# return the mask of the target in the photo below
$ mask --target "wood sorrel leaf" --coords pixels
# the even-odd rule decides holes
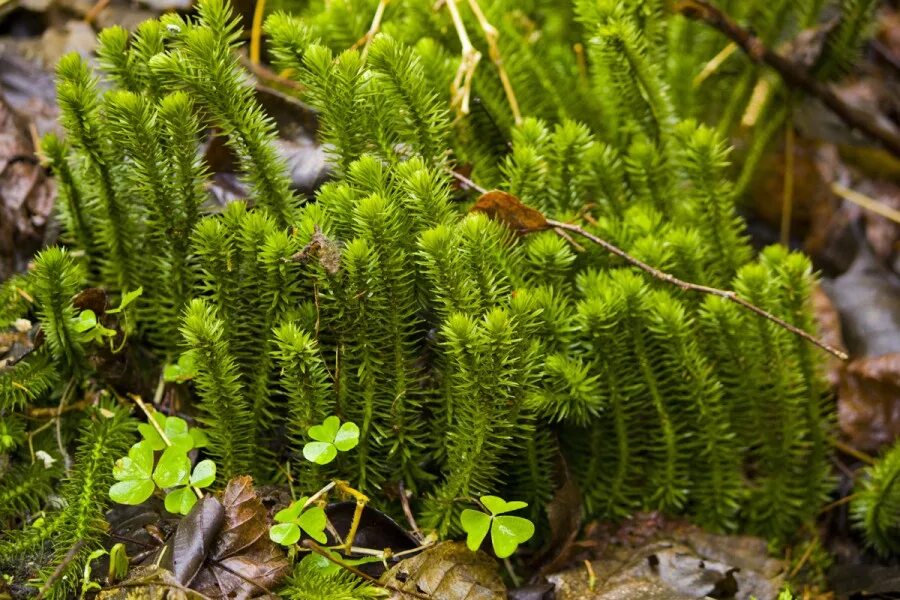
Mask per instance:
[[[333,443],[338,432],[340,423],[338,417],[334,416],[328,416],[321,425],[314,425],[308,429],[308,434],[312,439],[320,442]]]
[[[272,526],[269,531],[269,536],[272,541],[285,546],[290,546],[294,544],[299,540],[301,532],[298,524],[292,523],[282,523]]]
[[[317,464],[322,465],[330,463],[337,455],[337,450],[332,442],[325,442],[317,441],[307,443],[303,449],[303,454],[306,459]]]
[[[274,517],[275,521],[284,523],[287,522],[291,522],[295,521],[302,511],[309,497],[303,497],[293,502],[287,507],[277,512]]]
[[[199,462],[194,468],[193,472],[190,477],[190,485],[200,488],[209,486],[214,482],[216,474],[216,467],[214,462],[210,459],[206,459]]]
[[[148,479],[137,479],[121,481],[111,486],[109,492],[109,496],[113,501],[121,504],[132,505],[140,504],[146,500],[152,495],[156,488],[152,480]]]
[[[190,487],[181,487],[169,492],[165,498],[164,505],[167,511],[171,513],[186,515],[190,512],[197,500],[197,496]]]
[[[133,445],[129,451],[128,456],[120,459],[116,462],[113,468],[113,477],[117,480],[122,481],[150,479],[153,467],[153,450],[150,444],[146,440]]]
[[[336,434],[334,440],[335,447],[340,451],[347,451],[358,445],[360,432],[358,427],[355,423],[349,422],[345,422],[340,428]]]
[[[534,525],[530,520],[520,517],[504,515],[494,517],[491,526],[491,537],[494,551],[498,558],[507,558],[514,553],[519,544],[526,542],[533,536],[535,529]]]
[[[160,488],[168,488],[186,484],[190,474],[190,461],[187,456],[185,450],[181,447],[173,446],[166,449],[160,458],[153,476],[153,479]]]
[[[317,506],[313,506],[304,511],[295,521],[311,538],[322,544],[327,543],[327,538],[324,532],[326,524],[326,515],[323,509]]]
[[[491,516],[480,511],[469,509],[464,509],[460,517],[460,521],[463,529],[467,534],[466,544],[473,552],[479,549],[490,528],[492,519]]]
[[[507,502],[497,496],[487,495],[480,498],[481,503],[494,515],[497,515],[510,512],[527,507],[527,503],[520,501],[513,501]]]

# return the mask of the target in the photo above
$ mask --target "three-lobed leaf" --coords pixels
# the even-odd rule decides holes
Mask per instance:
[[[121,504],[136,505],[143,502],[152,495],[156,487],[152,479],[153,467],[153,449],[149,443],[143,441],[135,444],[131,447],[127,456],[117,460],[113,468],[113,477],[118,481],[110,487],[109,494],[112,500]]]
[[[174,445],[165,449],[158,462],[153,477],[154,482],[161,488],[170,488],[186,484],[189,478],[191,470],[190,460],[187,456],[186,452],[182,447]]]
[[[301,531],[306,533],[309,537],[323,544],[327,542],[325,531],[327,519],[325,512],[320,506],[305,507],[308,497],[303,497],[275,514],[274,519],[278,524],[271,526],[269,534],[271,540],[282,545],[289,546],[294,544],[300,539]]]
[[[461,526],[467,534],[466,543],[470,550],[475,551],[479,549],[488,533],[490,532],[493,549],[498,558],[506,558],[512,555],[519,545],[529,540],[534,534],[534,524],[528,519],[504,514],[527,507],[527,503],[519,501],[507,502],[497,496],[482,496],[481,503],[490,511],[490,515],[480,511],[465,508],[460,517]]]
[[[314,463],[321,465],[328,464],[336,458],[338,451],[347,451],[358,445],[360,432],[356,423],[348,422],[341,424],[337,416],[329,416],[321,424],[312,426],[306,431],[313,441],[307,443],[303,449],[304,458]]]

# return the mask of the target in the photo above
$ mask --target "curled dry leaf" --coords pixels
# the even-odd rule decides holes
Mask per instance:
[[[443,542],[397,564],[384,574],[380,581],[394,589],[422,594],[437,600],[503,600],[506,596],[506,589],[497,571],[497,562],[482,552],[471,552],[463,542]],[[390,600],[408,600],[411,595],[394,592]]]
[[[514,195],[498,190],[494,190],[481,195],[471,209],[471,212],[483,212],[490,218],[502,222],[521,235],[546,229],[550,227],[544,215],[539,211],[524,204]]]
[[[229,481],[220,502],[224,508],[224,522],[203,568],[190,586],[208,597],[241,600],[267,595],[288,573],[290,565],[279,546],[269,539],[267,511],[253,488],[250,476],[242,476]]]
[[[841,380],[838,393],[838,418],[841,429],[849,438],[853,446],[866,451],[872,452],[900,437],[900,351],[875,357],[866,357],[855,360],[848,365]]]
[[[150,554],[122,585],[124,589],[140,598],[153,597],[151,589],[164,588],[168,585],[183,586],[179,593],[197,592],[196,597],[235,600],[269,596],[289,571],[290,564],[281,549],[269,539],[267,510],[254,489],[249,475],[230,480],[221,498],[207,496],[197,502],[189,513],[181,521],[160,552]],[[147,515],[134,515],[142,525],[139,529],[147,529],[147,516],[152,517],[152,512]]]
[[[16,272],[24,270],[28,260],[43,245],[45,228],[51,213],[56,193],[54,184],[46,175],[34,155],[33,145],[25,125],[17,119],[10,107],[0,98],[0,281]]]

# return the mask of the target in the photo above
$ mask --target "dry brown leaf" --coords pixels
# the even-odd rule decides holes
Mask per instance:
[[[867,357],[855,360],[847,366],[838,390],[838,418],[841,429],[853,446],[865,451],[874,452],[884,445],[890,443],[900,435],[900,351],[875,357]]]
[[[525,205],[514,195],[498,190],[493,190],[481,195],[471,209],[471,212],[483,212],[490,218],[502,222],[521,235],[537,231],[548,229],[549,225],[543,214],[539,211]]]
[[[43,244],[44,230],[52,210],[56,193],[54,184],[45,174],[34,156],[34,149],[25,125],[19,121],[6,103],[0,98],[0,280],[5,279],[15,272],[24,270],[28,260]]]
[[[190,587],[211,598],[227,598],[231,600],[243,600],[264,595],[286,576],[290,565],[280,547],[269,539],[267,511],[253,488],[251,476],[243,476],[230,480],[220,502],[224,508],[224,522],[210,554]]]
[[[481,552],[471,552],[463,542],[443,542],[397,564],[384,574],[380,581],[396,589],[427,595],[434,600],[504,600],[506,596],[506,589],[497,571],[498,564],[492,558]],[[394,592],[390,600],[409,600],[410,595]]]

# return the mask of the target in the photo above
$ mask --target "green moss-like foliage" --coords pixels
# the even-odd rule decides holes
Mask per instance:
[[[291,191],[284,163],[275,150],[273,129],[236,60],[237,24],[224,0],[201,0],[196,17],[167,16],[144,24],[132,35],[115,28],[100,35],[102,88],[84,61],[69,55],[59,64],[59,91],[66,141],[48,138],[45,158],[58,174],[64,240],[74,251],[48,249],[37,258],[34,272],[0,288],[2,325],[24,316],[41,322],[45,344],[14,365],[0,365],[0,418],[9,423],[28,407],[57,407],[62,395],[111,386],[99,343],[75,332],[72,296],[85,285],[99,285],[115,297],[142,286],[126,345],[153,371],[187,353],[198,373],[183,388],[186,410],[206,425],[221,479],[249,472],[261,483],[283,481],[285,468],[305,494],[330,477],[342,477],[391,510],[388,488],[403,482],[420,523],[445,535],[458,533],[458,514],[467,499],[490,493],[526,501],[538,521],[562,477],[576,478],[590,518],[619,519],[641,508],[683,513],[715,530],[750,530],[782,541],[814,517],[829,487],[826,435],[831,422],[816,349],[765,320],[718,298],[691,296],[640,273],[595,247],[578,248],[550,231],[521,238],[481,214],[466,213],[472,196],[450,173],[469,165],[477,182],[507,190],[555,218],[576,220],[644,261],[697,283],[735,288],[750,301],[812,332],[808,301],[815,276],[804,256],[770,248],[755,260],[736,207],[723,134],[743,103],[721,101],[749,91],[759,72],[745,63],[716,77],[709,102],[733,114],[720,114],[681,84],[700,70],[722,41],[684,21],[662,14],[662,4],[619,1],[561,3],[492,3],[488,9],[525,119],[516,125],[496,73],[486,62],[475,73],[471,114],[453,115],[448,91],[457,60],[451,29],[427,2],[390,3],[383,30],[366,49],[348,49],[368,28],[374,1],[313,2],[305,18],[276,14],[267,20],[270,56],[300,82],[300,95],[319,111],[320,136],[331,156],[335,176],[304,203]],[[224,137],[245,176],[249,197],[214,212],[203,209],[208,171],[197,150],[209,129]],[[301,458],[309,427],[331,413],[360,426],[359,445],[330,464],[312,469]],[[21,498],[9,522],[20,527],[46,499],[22,500],[19,464],[0,484],[0,497]],[[3,559],[37,548],[63,525],[55,518],[38,534],[15,535],[0,546]],[[779,18],[796,13],[790,2],[770,2],[752,17],[767,40],[777,40]],[[70,503],[106,497],[94,479],[109,455],[79,460],[92,482],[79,493],[67,486]],[[15,443],[3,451],[14,463],[31,464],[27,452]],[[676,53],[688,34],[699,36],[695,53]],[[297,577],[286,594],[314,598]],[[77,440],[88,449],[103,432],[92,429]],[[58,452],[52,435],[34,440],[51,454]],[[101,531],[92,525],[80,528],[93,541]],[[78,513],[78,523],[96,523],[95,514]],[[332,581],[353,598],[354,585]],[[849,25],[843,41],[864,29]]]
[[[887,556],[900,552],[900,476],[900,444],[894,444],[875,465],[865,469],[854,493],[857,496],[850,507],[857,526],[864,534],[866,542],[880,554]]]

